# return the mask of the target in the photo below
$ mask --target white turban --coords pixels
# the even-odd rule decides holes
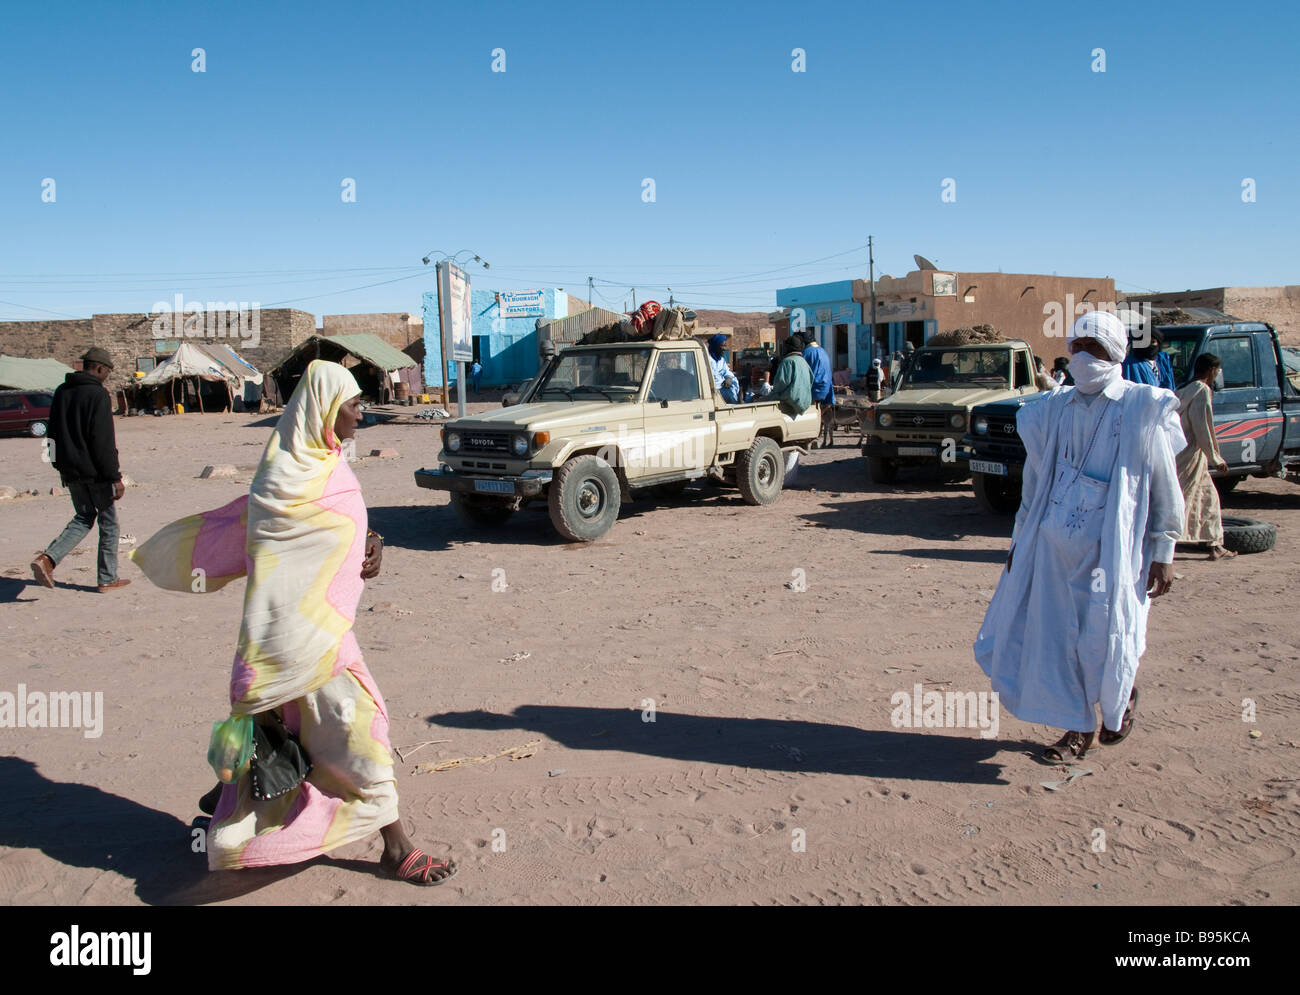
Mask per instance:
[[[1073,339],[1086,337],[1095,339],[1103,346],[1113,362],[1118,363],[1123,361],[1128,351],[1129,337],[1127,328],[1122,320],[1113,313],[1102,310],[1092,310],[1077,318],[1070,331],[1068,338]]]

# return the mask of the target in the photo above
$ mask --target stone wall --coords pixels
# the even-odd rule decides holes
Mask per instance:
[[[81,356],[94,345],[108,350],[115,368],[108,387],[119,387],[131,382],[139,359],[157,357],[161,343],[163,356],[173,350],[166,344],[183,338],[201,344],[227,344],[260,370],[269,370],[316,330],[314,315],[291,309],[267,309],[257,312],[255,329],[251,315],[217,311],[175,316],[168,314],[99,314],[87,319],[0,322],[0,353],[31,358],[51,357],[79,370]]]

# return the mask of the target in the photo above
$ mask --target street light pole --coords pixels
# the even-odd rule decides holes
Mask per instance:
[[[877,342],[876,321],[876,298],[874,278],[873,236],[869,236],[869,267],[870,289],[871,319],[871,339],[874,353]]]

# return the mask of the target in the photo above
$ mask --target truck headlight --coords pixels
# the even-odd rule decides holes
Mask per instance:
[[[891,426],[893,421],[893,417],[891,413],[887,412],[878,412],[876,416],[876,421],[879,426],[883,428],[887,428]]]
[[[975,433],[982,435],[987,434],[988,428],[988,421],[986,417],[982,416],[978,416],[973,421],[972,426]]]
[[[460,432],[455,430],[446,432],[446,448],[452,452],[457,452],[461,449],[462,443]]]
[[[527,435],[517,433],[512,436],[511,443],[512,452],[515,456],[522,457],[528,455],[529,443]]]
[[[954,414],[950,417],[950,425],[956,429],[961,429],[965,427],[966,421],[966,416],[963,412],[962,413]]]

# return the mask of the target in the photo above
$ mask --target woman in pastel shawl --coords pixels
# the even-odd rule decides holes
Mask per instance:
[[[457,873],[453,860],[436,861],[414,845],[401,827],[385,703],[363,660],[352,627],[365,579],[379,574],[382,540],[367,531],[367,513],[356,477],[340,454],[343,441],[353,436],[361,414],[360,389],[351,373],[339,364],[317,360],[309,365],[269,439],[249,494],[219,509],[172,522],[131,555],[153,583],[167,590],[208,593],[246,575],[242,622],[230,682],[231,714],[266,724],[280,724],[297,737],[312,766],[304,781],[283,795],[262,801],[254,797],[248,771],[232,783],[215,787],[199,804],[212,818],[206,843],[210,870],[299,863],[380,831],[385,845],[379,866],[390,875],[419,884],[439,884]]]

